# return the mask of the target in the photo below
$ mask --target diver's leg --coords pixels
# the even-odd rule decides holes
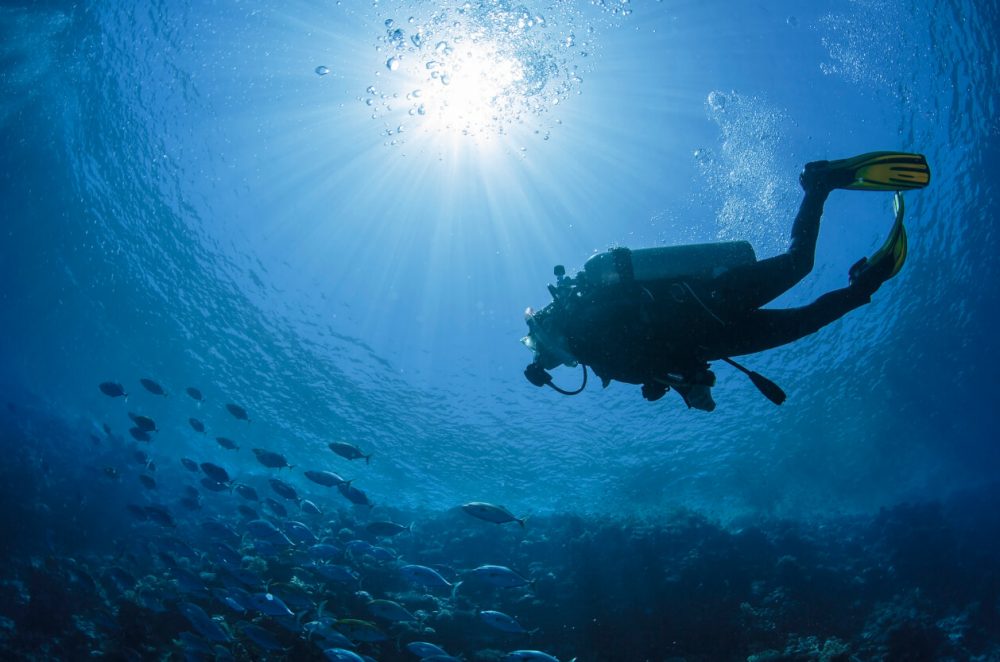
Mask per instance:
[[[812,270],[821,217],[830,189],[822,183],[809,182],[804,176],[802,182],[805,193],[797,215],[793,224],[789,249],[783,254],[733,269],[715,279],[711,285],[712,297],[719,306],[733,310],[744,310],[758,308],[775,299],[793,286]]]
[[[857,308],[870,302],[871,289],[855,286],[849,286],[823,295],[813,302],[803,307],[771,310],[761,309],[748,311],[743,316],[731,320],[730,329],[720,347],[715,348],[713,359],[724,356],[735,356],[754,353],[784,345],[811,334]]]

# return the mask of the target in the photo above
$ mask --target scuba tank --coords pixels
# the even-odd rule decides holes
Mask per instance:
[[[645,282],[667,280],[709,278],[717,276],[734,267],[755,262],[756,258],[752,247],[746,240],[662,247],[633,250],[618,248],[592,256],[585,264],[583,272],[589,284],[596,287],[631,281]]]

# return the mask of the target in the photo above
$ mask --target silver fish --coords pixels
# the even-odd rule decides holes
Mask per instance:
[[[518,518],[504,506],[483,502],[470,502],[461,506],[462,510],[470,515],[483,520],[499,524],[511,522],[518,522],[523,529],[526,518]]]
[[[348,460],[365,459],[366,464],[370,464],[371,454],[366,455],[356,446],[347,442],[331,442],[328,446],[332,451]]]

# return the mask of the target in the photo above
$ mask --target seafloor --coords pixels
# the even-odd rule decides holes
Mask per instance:
[[[371,632],[353,632],[356,652],[384,662],[419,659],[405,648],[411,641],[430,641],[467,662],[502,660],[512,650],[533,649],[567,660],[995,660],[1000,659],[1000,519],[996,486],[955,494],[949,501],[901,504],[872,514],[799,521],[763,517],[723,523],[684,509],[643,518],[627,516],[537,515],[501,526],[471,518],[459,509],[422,513],[353,507],[338,495],[322,506],[325,515],[307,515],[289,501],[285,518],[234,493],[196,488],[198,476],[142,462],[132,441],[77,430],[53,416],[9,404],[2,413],[0,480],[3,569],[0,584],[0,658],[25,660],[134,659],[322,659],[331,641],[320,631],[324,625],[351,633],[343,618],[374,622]],[[322,541],[337,547],[336,558],[317,559],[307,539],[277,547],[248,533],[249,507],[280,529],[298,519]],[[279,618],[233,604],[233,596],[266,592],[283,597],[295,617]],[[506,565],[530,583],[509,589],[475,581],[468,570],[484,564]],[[435,567],[453,587],[415,586],[399,570],[405,563]],[[367,604],[373,598],[394,600],[415,615],[413,621],[385,621],[371,615]],[[489,627],[479,610],[498,610],[513,617],[527,632],[517,634]],[[367,533],[367,522],[388,519],[413,525],[391,539]],[[320,573],[334,565],[354,571],[357,580],[332,581]],[[174,521],[142,516],[146,505],[163,505]],[[204,610],[223,634],[192,617],[191,604]],[[139,474],[156,476],[156,487],[140,484]]]

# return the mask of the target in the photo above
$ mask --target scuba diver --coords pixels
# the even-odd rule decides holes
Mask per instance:
[[[872,300],[871,296],[903,267],[907,248],[902,191],[927,187],[931,173],[923,155],[891,152],[873,152],[848,159],[807,163],[799,178],[805,194],[792,228],[788,252],[758,261],[749,242],[739,241],[633,250],[618,248],[592,256],[574,277],[567,277],[563,266],[555,267],[556,284],[547,286],[554,300],[540,311],[526,310],[529,333],[522,341],[535,355],[524,374],[535,386],[549,386],[566,395],[575,395],[586,387],[588,365],[606,387],[612,380],[641,385],[644,399],[656,401],[672,388],[680,394],[689,408],[711,411],[716,407],[710,391],[716,381],[709,362],[723,360],[748,375],[760,391],[777,405],[785,401],[785,394],[775,383],[733,361],[731,357],[764,351],[803,338]],[[795,285],[812,269],[823,205],[833,189],[895,191],[895,221],[884,245],[871,258],[862,258],[849,269],[849,286],[824,294],[807,306],[785,309],[761,308]],[[555,386],[548,371],[560,365],[583,366],[583,385],[574,392]]]

